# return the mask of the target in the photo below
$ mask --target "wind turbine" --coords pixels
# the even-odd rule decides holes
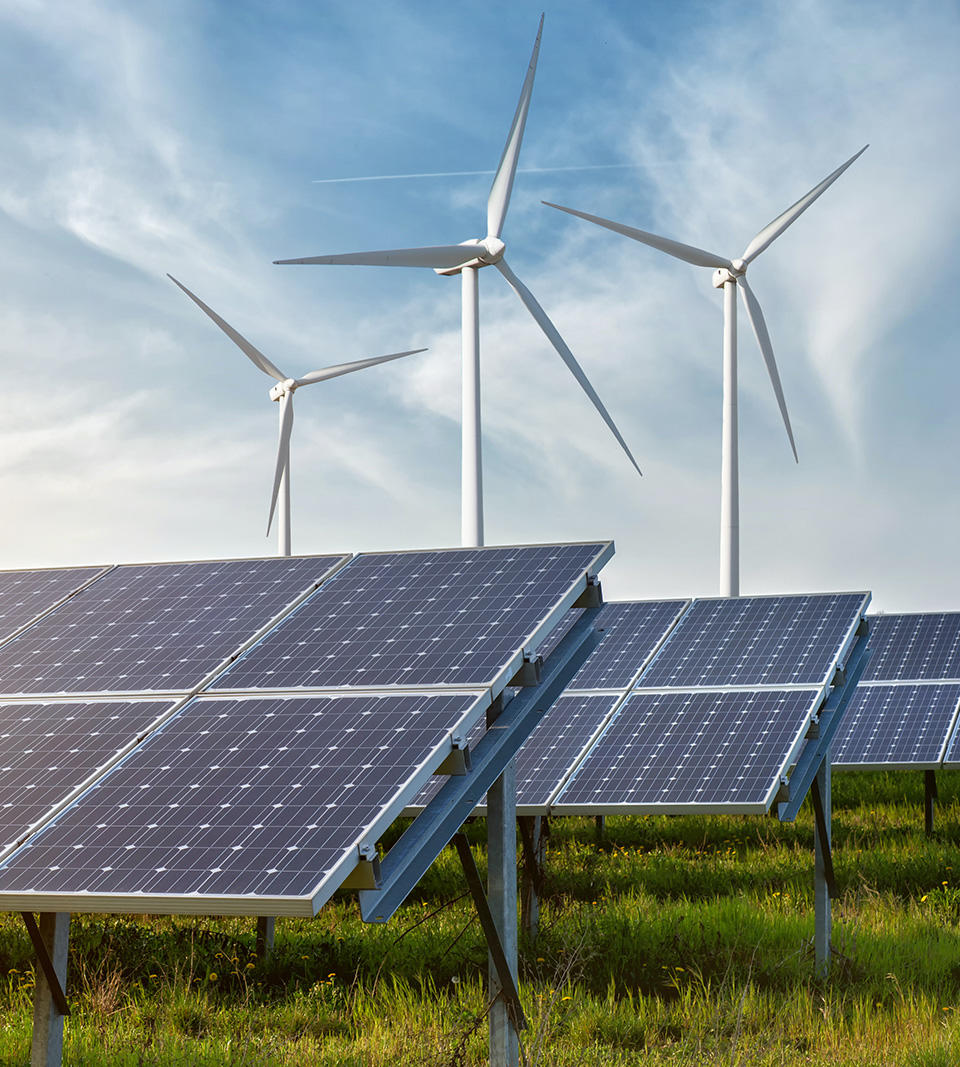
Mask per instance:
[[[290,507],[290,441],[293,423],[293,394],[300,387],[337,377],[427,350],[425,349],[410,350],[332,366],[312,372],[295,379],[284,374],[265,356],[207,305],[169,273],[169,278],[237,345],[260,370],[275,380],[276,384],[268,391],[270,399],[279,403],[279,442],[267,529],[269,533],[279,499],[280,503],[278,519],[278,555],[291,556]]]
[[[478,290],[478,269],[490,265],[496,267],[519,297],[608,426],[639,474],[639,468],[625,441],[578,362],[534,296],[509,267],[504,258],[505,245],[501,236],[512,190],[532,91],[543,26],[542,15],[520,98],[487,201],[487,237],[469,239],[460,244],[331,255],[275,261],[280,264],[342,264],[433,268],[438,275],[461,275],[462,301],[461,334],[462,367],[461,390],[462,473],[461,482],[461,543],[465,546],[481,546],[483,542],[482,478],[480,406]]]
[[[760,306],[745,277],[746,268],[809,207],[869,146],[864,147],[759,232],[750,242],[740,258],[732,259],[600,217],[544,201],[546,205],[632,238],[691,264],[715,268],[712,285],[723,290],[723,399],[721,499],[721,596],[739,596],[739,511],[736,289],[740,290],[746,313],[763,356],[784,423],[794,458],[798,462],[797,451],[769,334]]]

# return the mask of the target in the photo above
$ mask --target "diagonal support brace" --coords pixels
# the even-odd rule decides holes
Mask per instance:
[[[22,916],[36,953],[38,962],[43,972],[50,990],[51,997],[58,1012],[63,1016],[70,1016],[70,1011],[65,994],[33,914],[29,912],[21,912]]]
[[[518,990],[507,960],[467,838],[461,831],[453,836],[453,842],[457,850],[488,946],[491,958],[497,971],[501,989],[499,994],[505,1001],[515,1029],[518,1033],[528,1025],[521,1003]]]
[[[817,832],[822,850],[824,869],[824,879],[826,883],[830,899],[836,899],[837,893],[832,857],[832,853],[823,804],[818,779],[814,778],[810,788],[810,792]]]

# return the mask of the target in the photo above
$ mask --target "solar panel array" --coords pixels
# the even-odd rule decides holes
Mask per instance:
[[[33,570],[0,571],[0,641],[7,639],[23,627],[64,600],[106,569],[99,567]]]
[[[471,729],[530,652],[550,633],[613,550],[608,544],[371,554],[354,558],[285,559],[116,568],[95,584],[98,595],[78,594],[0,649],[0,726],[10,724],[2,757],[26,740],[32,751],[9,762],[25,789],[49,774],[50,788],[32,808],[19,810],[11,793],[6,838],[15,841],[42,808],[47,824],[0,863],[0,904],[8,908],[311,915],[355,868],[362,842],[373,843],[451,751],[451,736]],[[158,692],[182,697],[178,703],[147,699]],[[95,699],[85,688],[94,680],[103,687]],[[81,779],[88,785],[71,800]]]
[[[832,751],[832,765],[839,769],[931,769],[957,762],[956,732],[960,702],[960,613],[876,615],[870,618],[870,641],[871,657],[852,704],[839,728]]]
[[[837,672],[849,653],[870,596],[863,593],[605,604],[597,624],[606,634],[561,698],[548,710],[517,756],[518,810],[521,814],[584,814],[699,811],[761,812],[769,809]],[[547,643],[558,640],[576,617],[571,612]],[[422,805],[438,786],[431,784],[416,800]],[[474,745],[483,731],[479,726],[469,740]]]

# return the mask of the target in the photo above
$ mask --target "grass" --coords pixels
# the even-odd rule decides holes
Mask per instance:
[[[960,774],[940,774],[936,833],[928,840],[922,830],[922,774],[835,775],[833,835],[839,898],[834,904],[834,963],[829,979],[813,979],[812,816],[805,809],[794,826],[754,817],[612,818],[598,848],[591,820],[559,820],[551,828],[539,937],[521,948],[521,993],[530,1024],[522,1039],[526,1063],[541,1065],[791,1065],[953,1067],[960,1060]],[[463,1067],[486,1062],[485,948],[454,852],[447,849],[391,924],[365,927],[352,896],[340,896],[313,921],[278,920],[276,950],[268,962],[256,960],[254,920],[75,916],[72,925],[64,1063],[87,1067],[247,1065],[254,1067],[395,1067],[400,1064]],[[31,947],[19,915],[0,917],[0,1067],[28,1064],[34,975]],[[483,823],[467,828],[482,871]]]

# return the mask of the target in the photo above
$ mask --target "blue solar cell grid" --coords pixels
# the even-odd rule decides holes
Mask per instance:
[[[839,653],[850,642],[868,598],[864,593],[727,598],[699,600],[687,611],[638,683],[641,688],[691,688],[707,686],[816,685],[828,685]]]
[[[188,692],[276,616],[327,574],[344,557],[324,556],[118,566],[0,649],[0,690],[8,695],[55,695],[73,693],[127,693]]]
[[[174,704],[162,701],[0,703],[0,853],[22,838],[28,829],[57,807],[75,790],[116,756]]]
[[[666,813],[710,807],[731,812],[765,812],[771,805],[780,777],[803,738],[810,715],[820,703],[818,690],[764,690],[751,692],[634,693],[627,699],[551,808],[556,814],[655,811]]]
[[[870,639],[871,657],[863,676],[863,681],[937,681],[960,680],[960,613],[947,613],[882,615],[870,616]]]
[[[831,748],[832,767],[871,768],[905,768],[932,769],[939,765],[960,703],[960,685],[860,685],[857,689],[839,726]]]
[[[603,639],[568,686],[568,690],[623,690],[630,686],[643,666],[656,650],[689,603],[685,600],[636,602],[606,602],[599,612],[596,628],[604,633]],[[583,612],[573,608],[564,618],[539,651],[545,659]]]
[[[578,578],[596,571],[612,551],[611,545],[595,543],[360,555],[214,683],[219,690],[418,686],[490,686],[510,666],[518,666],[519,650],[543,641],[552,627],[552,619],[576,597],[572,590]]]
[[[0,894],[98,894],[110,897],[108,910],[207,910],[221,898],[243,898],[223,908],[244,914],[257,914],[254,898],[299,898],[297,914],[311,914],[340,884],[357,860],[357,847],[371,831],[382,832],[402,808],[404,786],[414,792],[449,751],[449,736],[481,708],[477,695],[393,694],[229,699],[197,698],[179,711],[69,808],[0,866]],[[182,899],[193,894],[203,895],[194,909]],[[104,901],[93,898],[84,910],[96,910]],[[120,897],[134,893],[128,908]]]
[[[69,595],[103,571],[102,567],[8,571],[0,572],[0,641],[6,638]]]

